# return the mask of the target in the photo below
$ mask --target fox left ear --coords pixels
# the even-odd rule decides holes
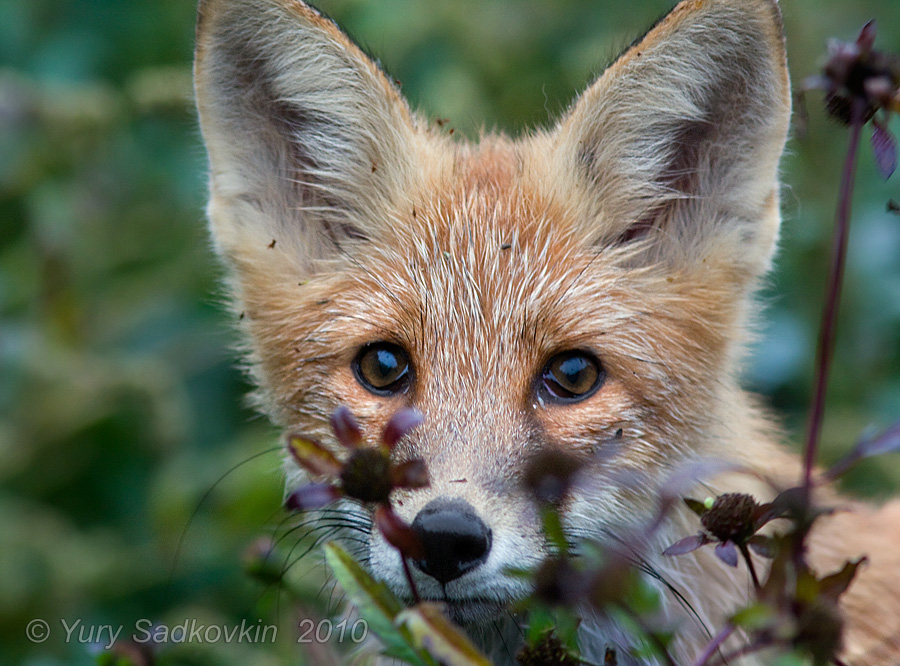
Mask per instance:
[[[243,274],[249,265],[269,274],[276,259],[289,262],[293,277],[312,274],[320,264],[341,256],[345,244],[378,236],[386,227],[392,204],[407,191],[413,170],[412,154],[416,123],[400,93],[375,64],[330,21],[300,0],[199,0],[194,83],[200,122],[210,159],[210,223],[217,249]],[[266,246],[278,244],[278,252],[267,252]]]
[[[785,143],[790,113],[790,95],[780,12],[775,0],[685,0],[634,46],[630,48],[582,95],[557,129],[553,167],[563,178],[566,201],[577,201],[574,213],[595,245],[627,244],[641,238],[648,254],[640,261],[691,264],[717,259],[725,263],[742,284],[766,271],[772,258],[779,224],[777,166]]]

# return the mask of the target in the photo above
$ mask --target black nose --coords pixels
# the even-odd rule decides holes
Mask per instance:
[[[461,499],[438,498],[426,505],[418,514],[412,524],[412,528],[418,535],[424,547],[425,558],[414,563],[420,570],[444,584],[457,578],[486,561],[491,547],[492,539],[491,531],[478,516],[473,508]]]

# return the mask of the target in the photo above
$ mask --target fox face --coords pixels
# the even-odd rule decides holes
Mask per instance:
[[[260,407],[277,425],[331,442],[327,418],[341,404],[349,407],[373,439],[401,406],[420,409],[426,421],[395,448],[396,459],[425,458],[432,479],[429,489],[395,494],[398,512],[422,534],[427,554],[414,573],[421,595],[447,602],[453,619],[470,626],[488,625],[530,589],[507,571],[538,564],[547,553],[535,503],[524,480],[530,465],[548,450],[578,461],[579,476],[562,509],[571,536],[602,541],[653,516],[661,483],[683,462],[707,455],[743,460],[769,448],[770,428],[737,382],[755,285],[770,265],[779,225],[777,168],[788,126],[790,98],[779,12],[774,0],[687,0],[627,51],[581,95],[553,128],[517,138],[491,136],[473,144],[445,135],[411,112],[391,81],[337,27],[299,0],[201,0],[195,73],[198,108],[210,159],[210,220],[215,246],[230,270],[230,287],[247,342],[246,354]],[[358,555],[400,594],[408,594],[398,554],[374,531],[364,531]],[[724,617],[737,582],[697,604],[706,620]],[[339,510],[370,522],[368,509],[345,502]]]

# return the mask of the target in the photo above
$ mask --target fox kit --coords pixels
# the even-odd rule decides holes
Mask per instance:
[[[525,464],[538,450],[564,451],[587,459],[587,480],[573,489],[563,510],[570,536],[603,541],[654,516],[660,484],[684,462],[701,456],[732,460],[756,472],[709,480],[701,493],[743,491],[762,498],[772,490],[758,478],[797,482],[799,463],[777,447],[778,431],[738,382],[755,287],[770,265],[780,225],[778,166],[789,126],[790,94],[779,8],[773,0],[685,0],[591,84],[552,129],[520,137],[488,136],[475,145],[437,131],[411,111],[391,80],[331,22],[299,0],[201,0],[197,33],[196,96],[211,169],[209,215],[215,247],[231,271],[229,285],[246,335],[248,360],[261,409],[279,426],[333,442],[327,419],[337,406],[347,404],[373,438],[400,407],[414,406],[426,420],[395,449],[397,459],[424,457],[431,474],[430,488],[397,496],[397,510],[408,522],[423,518],[457,555],[432,554],[412,572],[422,597],[445,601],[451,616],[500,662],[512,660],[499,646],[510,605],[530,592],[508,569],[537,565],[547,553],[538,514],[521,481]],[[842,601],[847,620],[843,653],[846,664],[880,665],[900,663],[900,506],[857,507],[823,521],[811,540],[812,560],[824,573],[865,552],[871,560]],[[679,628],[672,654],[678,663],[690,663],[749,594],[747,581],[703,549],[679,558],[656,557],[667,545],[697,530],[695,517],[675,510],[649,546],[650,564],[681,596],[662,590],[664,611]],[[375,530],[364,530],[361,559],[401,595],[409,595],[398,555]],[[618,628],[599,618],[587,618],[582,629],[586,656],[598,663],[607,644],[627,641]],[[339,509],[370,522],[367,507],[345,503]],[[629,469],[641,473],[641,484],[623,483]],[[615,439],[617,454],[593,455]]]

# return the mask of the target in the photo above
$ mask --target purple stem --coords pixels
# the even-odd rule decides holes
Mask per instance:
[[[707,666],[708,662],[724,643],[734,632],[736,628],[730,622],[724,626],[706,647],[696,660],[693,666]]]
[[[415,603],[420,605],[421,600],[414,582],[408,563],[407,557],[401,552],[401,560],[405,576],[409,585]]]
[[[738,548],[748,568],[754,588],[754,589],[758,594],[761,590],[761,585],[748,547],[745,543],[741,543]]]
[[[825,398],[833,353],[837,314],[844,272],[855,171],[855,167],[863,121],[864,101],[855,97],[851,109],[851,125],[849,145],[844,164],[836,215],[830,268],[824,309],[821,321],[817,353],[813,400],[810,410],[804,460],[804,500],[806,507],[810,506],[813,473],[824,412]]]

